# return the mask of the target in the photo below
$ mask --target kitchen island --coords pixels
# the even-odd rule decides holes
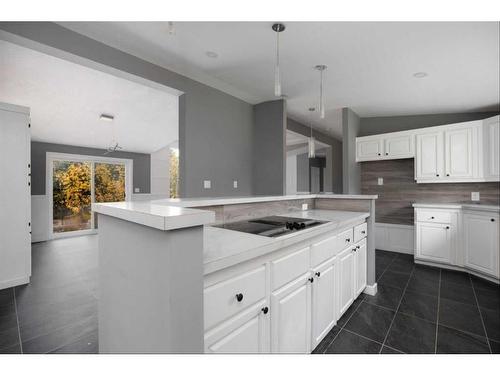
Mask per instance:
[[[101,294],[99,300],[99,328],[100,352],[109,353],[291,352],[310,352],[360,292],[376,293],[373,230],[376,196],[312,195],[291,196],[149,201],[95,204],[92,209],[99,214],[99,279]],[[234,231],[210,225],[262,217],[271,214],[300,219],[323,220],[323,224],[274,238]],[[290,319],[295,320],[305,337],[295,342],[287,338]],[[314,304],[322,293],[323,308]],[[339,288],[343,277],[349,285]],[[282,314],[288,318],[276,320]],[[283,306],[290,300],[289,309]]]

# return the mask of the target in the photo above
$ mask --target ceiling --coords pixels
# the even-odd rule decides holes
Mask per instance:
[[[288,130],[286,132],[286,142],[287,156],[296,155],[308,152],[308,140],[309,138],[301,134]],[[318,157],[324,155],[327,148],[331,146],[321,142],[315,139],[314,142]]]
[[[499,22],[285,22],[286,28],[281,37],[282,92],[287,95],[289,115],[302,122],[309,121],[306,108],[317,105],[319,82],[318,72],[312,68],[319,63],[329,66],[325,76],[326,117],[323,121],[316,117],[312,120],[315,127],[337,137],[341,136],[340,108],[349,107],[363,117],[464,112],[496,110],[499,102]],[[273,99],[274,62],[275,58],[275,34],[268,22],[174,22],[174,33],[170,34],[167,22],[66,22],[61,25],[117,48],[197,80],[252,103]],[[427,72],[426,78],[414,78],[415,72]],[[219,57],[211,58],[206,55],[207,51],[215,52]]]
[[[38,141],[89,147],[106,148],[111,147],[114,138],[125,151],[150,153],[178,140],[178,97],[169,93],[94,70],[4,41],[0,41],[0,101],[30,107],[31,111],[32,139]],[[115,119],[109,123],[98,119],[102,113],[113,115]]]

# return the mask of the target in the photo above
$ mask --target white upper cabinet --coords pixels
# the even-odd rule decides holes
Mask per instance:
[[[444,155],[443,150],[443,131],[438,131],[436,132],[432,132],[416,135],[416,149],[415,172],[415,177],[417,181],[432,181],[443,176]]]
[[[382,138],[377,136],[378,137],[364,137],[356,139],[356,160],[360,161],[379,160],[383,158],[384,152],[384,143]]]
[[[484,120],[483,131],[483,156],[484,178],[488,181],[496,181],[500,180],[500,166],[499,168],[500,158],[499,150],[500,146],[499,144],[500,132],[500,116],[497,116]]]
[[[474,165],[477,161],[477,142],[475,147],[473,147],[473,132],[477,129],[474,127],[466,127],[468,128],[450,129],[445,131],[445,177],[453,179],[468,179],[476,177],[477,171],[474,170]]]

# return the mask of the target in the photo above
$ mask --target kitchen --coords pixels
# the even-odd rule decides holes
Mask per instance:
[[[149,91],[169,105],[141,107],[127,131],[122,129],[123,107],[92,108],[91,121],[111,123],[113,142],[101,145],[95,136],[84,144],[71,144],[45,137],[37,114],[51,101],[48,93],[38,101],[15,94],[16,81],[0,89],[1,143],[2,175],[9,175],[2,187],[3,206],[0,275],[0,353],[143,354],[439,354],[499,353],[500,216],[498,22],[375,23],[371,22],[21,22],[0,22],[0,48],[5,51],[2,68],[8,81],[24,56],[33,52],[79,66],[79,78],[83,68],[139,85],[136,92]],[[92,232],[54,234],[55,164],[64,147],[82,147],[64,157],[76,163],[90,163],[93,174],[100,164],[123,163],[123,197],[97,201],[99,175],[92,174],[86,207]],[[168,108],[169,134],[159,143],[156,112]],[[235,37],[247,42],[247,52],[234,48]],[[321,33],[330,47],[309,42]],[[140,107],[133,97],[123,101],[129,109]],[[116,99],[116,92],[103,86],[102,92]],[[68,128],[74,135],[89,123]],[[346,45],[347,35],[360,45]],[[27,88],[33,91],[35,78],[30,78]],[[458,62],[451,72],[450,61]],[[461,34],[469,36],[459,44]]]

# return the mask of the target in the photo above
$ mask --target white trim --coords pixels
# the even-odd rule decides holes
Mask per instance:
[[[425,261],[418,259],[414,259],[414,263],[429,266],[437,268],[442,268],[446,269],[459,271],[472,274],[476,276],[497,284],[500,284],[500,280],[490,276],[475,271],[471,269],[460,266],[451,265],[443,263],[439,263],[435,262]]]
[[[414,225],[407,225],[383,223],[375,223],[375,248],[377,249],[407,254],[414,254]]]
[[[95,222],[93,210],[91,213],[91,229],[71,232],[57,233],[53,233],[53,170],[52,166],[54,161],[61,160],[65,161],[86,162],[91,162],[91,203],[94,203],[94,172],[93,174],[94,163],[125,164],[125,201],[131,201],[133,188],[133,160],[129,159],[87,155],[50,152],[46,152],[46,194],[48,201],[49,216],[48,231],[48,239],[62,238],[67,237],[79,236],[87,234],[96,234],[97,232],[94,226]]]
[[[12,279],[0,282],[0,290],[7,288],[28,284],[30,281],[30,276],[27,276],[19,278],[13,279]]]
[[[371,285],[367,285],[364,290],[363,293],[366,294],[373,296],[375,296],[377,293],[378,286],[376,282],[375,283]]]

